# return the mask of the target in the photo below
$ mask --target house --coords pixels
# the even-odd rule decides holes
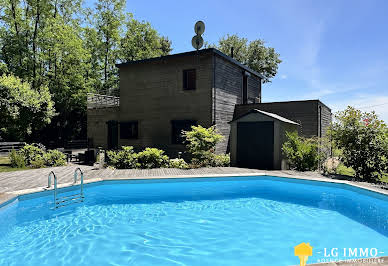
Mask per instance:
[[[243,105],[257,102],[261,102],[261,83],[263,76],[216,49],[211,48],[201,50],[118,64],[120,79],[120,97],[97,95],[89,95],[88,108],[88,137],[90,146],[112,149],[125,145],[130,145],[138,149],[146,147],[155,147],[165,150],[168,154],[173,155],[185,150],[182,140],[181,131],[190,129],[191,125],[201,125],[205,127],[216,125],[217,129],[225,138],[216,148],[218,153],[224,153],[228,151],[228,143],[230,131],[230,124],[237,104]]]
[[[93,94],[88,95],[87,127],[89,147],[102,147],[106,149],[114,149],[127,145],[133,146],[137,151],[148,147],[155,147],[165,150],[168,155],[176,157],[179,152],[186,151],[181,134],[182,130],[189,130],[192,125],[201,125],[208,128],[213,125],[225,137],[216,147],[216,153],[231,153],[230,146],[231,121],[254,109],[270,113],[291,121],[298,125],[297,130],[307,136],[320,136],[324,134],[331,120],[331,110],[318,100],[306,101],[271,103],[262,103],[262,75],[235,60],[231,57],[213,48],[129,62],[117,65],[120,77],[119,96],[113,96]]]

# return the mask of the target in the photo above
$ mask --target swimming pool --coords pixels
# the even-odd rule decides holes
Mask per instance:
[[[313,256],[308,259],[308,263],[319,262],[332,248],[337,248],[338,256],[332,259],[348,259],[341,250],[351,248],[376,249],[378,256],[386,256],[388,251],[388,202],[384,195],[345,185],[265,176],[252,177],[202,178],[157,180],[108,181],[85,185],[85,202],[52,211],[53,201],[52,191],[23,196],[0,209],[0,265],[196,265],[294,265],[299,263],[299,258],[294,256],[294,246],[308,241],[313,248]]]

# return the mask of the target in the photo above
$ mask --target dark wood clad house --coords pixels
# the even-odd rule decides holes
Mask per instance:
[[[225,138],[217,147],[217,153],[227,153],[230,130],[229,122],[233,119],[234,111],[236,104],[247,104],[261,101],[261,81],[263,76],[217,50],[212,48],[202,50],[125,63],[118,65],[120,77],[120,95],[119,104],[106,105],[99,109],[98,104],[90,104],[88,110],[88,137],[92,147],[116,148],[125,145],[130,145],[138,149],[146,147],[155,147],[160,148],[173,155],[184,150],[180,131],[190,129],[190,125],[200,125],[207,127],[214,125]]]
[[[224,140],[216,147],[217,153],[229,153],[231,125],[228,123],[235,118],[253,109],[265,111],[282,116],[301,125],[301,133],[306,136],[320,136],[324,134],[331,120],[331,110],[318,100],[306,101],[271,103],[261,103],[261,88],[263,76],[214,48],[201,50],[130,62],[118,65],[120,78],[120,96],[89,95],[88,104],[88,136],[90,147],[102,147],[106,149],[114,149],[126,145],[134,146],[138,150],[148,147],[154,147],[162,149],[172,156],[176,156],[178,152],[186,150],[182,140],[181,131],[190,129],[191,125],[200,125],[207,127],[215,125],[218,131],[224,136]]]

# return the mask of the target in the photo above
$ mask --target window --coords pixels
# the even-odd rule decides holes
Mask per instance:
[[[243,77],[242,97],[242,104],[247,104],[248,102],[248,77],[249,76],[245,75]]]
[[[191,69],[189,70],[184,70],[183,73],[183,89],[186,90],[195,90],[196,88],[196,71],[195,69]]]
[[[138,121],[131,121],[129,122],[120,122],[120,138],[123,139],[137,139],[138,137]]]
[[[173,120],[172,122],[171,120],[172,126],[172,143],[175,144],[183,144],[184,139],[182,134],[182,130],[186,131],[191,130],[191,126],[193,125],[197,125],[197,122],[194,120]]]

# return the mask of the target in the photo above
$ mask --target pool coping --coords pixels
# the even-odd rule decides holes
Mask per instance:
[[[234,173],[222,174],[206,174],[184,175],[163,175],[163,176],[119,177],[95,178],[85,179],[83,184],[88,184],[97,183],[105,181],[118,180],[136,180],[169,179],[209,178],[226,177],[236,177],[263,176],[274,177],[297,180],[314,181],[337,184],[342,184],[376,193],[382,196],[387,196],[388,200],[388,190],[386,190],[362,183],[357,183],[353,181],[306,176],[297,176],[286,174],[280,174],[268,172],[254,172],[250,173],[244,173],[238,174]],[[32,188],[1,193],[0,196],[0,208],[16,200],[21,196],[29,194],[33,194],[53,190],[53,187],[49,188],[45,187],[36,187]],[[58,189],[80,186],[79,184],[69,183],[58,184]]]

